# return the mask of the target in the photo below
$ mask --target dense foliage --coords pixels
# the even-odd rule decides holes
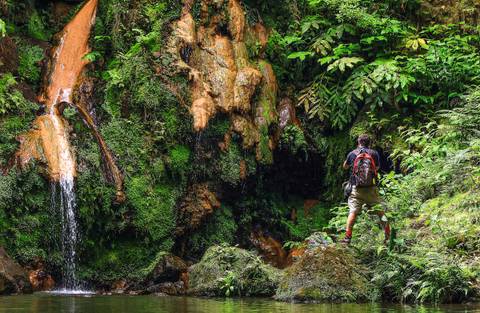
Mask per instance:
[[[96,87],[93,102],[96,123],[125,177],[126,203],[114,203],[115,190],[104,174],[100,151],[90,131],[72,107],[63,112],[71,126],[79,173],[76,190],[82,235],[80,250],[81,277],[94,285],[107,285],[121,278],[140,280],[160,251],[171,251],[188,260],[198,261],[209,247],[222,243],[252,248],[251,231],[261,229],[290,248],[301,246],[303,240],[315,231],[326,231],[333,237],[341,237],[347,212],[340,186],[347,176],[341,167],[345,154],[354,147],[355,136],[369,132],[382,155],[382,192],[386,199],[394,230],[389,247],[383,246],[374,220],[363,216],[356,227],[353,248],[359,259],[371,270],[369,275],[377,299],[414,302],[440,302],[463,301],[475,297],[478,291],[479,263],[471,257],[478,253],[479,160],[480,146],[479,119],[480,37],[478,3],[467,0],[452,6],[449,1],[409,0],[345,0],[242,0],[249,26],[262,21],[270,30],[265,56],[272,63],[280,88],[278,99],[292,98],[299,123],[261,130],[277,134],[273,163],[257,161],[255,151],[243,148],[240,136],[232,134],[228,147],[219,147],[231,125],[228,115],[219,113],[202,133],[193,132],[188,77],[177,71],[167,47],[172,24],[181,14],[181,0],[102,0],[91,41],[92,51],[85,58],[92,62],[86,74]],[[68,14],[58,14],[52,1],[0,1],[0,53],[10,51],[9,60],[0,59],[0,167],[5,168],[18,145],[17,136],[28,130],[38,108],[34,95],[41,89],[42,73],[48,50],[55,42],[54,36],[81,6],[73,4]],[[51,221],[55,209],[49,205],[51,189],[40,166],[34,164],[24,171],[15,169],[0,178],[0,242],[23,266],[44,260],[49,270],[58,274],[62,258],[57,241],[58,224]],[[185,233],[179,234],[179,215],[191,190],[200,183],[207,183],[222,204]],[[259,54],[259,46],[249,45],[249,53]],[[261,135],[263,148],[268,149],[268,136]],[[227,277],[224,283],[228,290],[235,277]]]

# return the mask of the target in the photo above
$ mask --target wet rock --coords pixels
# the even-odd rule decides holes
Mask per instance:
[[[33,289],[33,291],[47,291],[52,290],[55,286],[55,282],[52,276],[45,271],[45,269],[41,268],[40,269],[34,270],[29,272],[29,280],[31,285]]]
[[[222,246],[213,246],[206,251],[200,262],[190,267],[189,272],[189,288],[188,293],[192,295],[203,296],[225,296],[227,292],[234,296],[270,296],[274,294],[281,276],[281,271],[265,263],[254,253],[236,247]]]
[[[201,184],[197,184],[190,187],[185,198],[179,208],[177,218],[177,227],[176,231],[177,235],[181,235],[188,231],[192,231],[199,227],[206,217],[213,213],[214,209],[220,208],[220,203],[215,193],[210,190],[208,184],[203,183]]]
[[[28,293],[32,292],[32,287],[29,281],[29,276],[26,270],[8,256],[6,252],[3,247],[0,247],[0,295],[14,294],[23,293]]]
[[[243,140],[243,148],[248,149],[255,146],[259,142],[260,138],[260,134],[258,130],[255,126],[254,123],[247,118],[240,115],[233,115],[231,119],[232,127],[233,130],[242,136]]]
[[[180,258],[167,252],[162,252],[157,255],[157,258],[153,265],[150,269],[143,282],[137,286],[130,289],[141,290],[141,293],[146,294],[164,293],[170,295],[180,295],[185,294],[188,283],[188,279],[186,275],[188,268],[187,264]]]
[[[150,294],[161,295],[169,295],[173,296],[178,295],[185,295],[186,293],[186,287],[183,281],[178,281],[176,282],[166,282],[158,284],[151,286],[146,289],[146,293]]]
[[[215,107],[213,101],[211,97],[207,95],[207,96],[196,99],[193,103],[191,109],[194,121],[194,129],[198,131],[203,129],[207,126],[208,122],[215,112]]]
[[[256,247],[260,255],[265,262],[277,268],[284,269],[287,265],[287,259],[288,255],[283,246],[279,241],[274,238],[267,232],[265,232],[260,229],[255,229],[250,235],[250,240],[252,244]]]
[[[261,72],[256,69],[250,67],[246,67],[238,71],[237,76],[235,81],[234,92],[234,105],[236,110],[243,112],[249,112],[251,108],[251,99],[255,91],[257,86],[260,82],[262,78]]]
[[[175,282],[181,280],[183,273],[187,272],[188,268],[186,263],[180,258],[174,255],[165,252],[158,254],[155,266],[151,270],[147,276],[146,280],[155,284],[168,281],[169,282]]]
[[[372,289],[366,276],[366,271],[357,261],[350,251],[346,248],[330,245],[326,246],[322,245],[312,250],[307,250],[304,255],[287,270],[279,285],[275,298],[284,301],[317,302],[363,302],[368,301],[372,295],[368,293]]]
[[[195,130],[200,131],[206,128],[210,119],[220,112],[230,115],[236,125],[227,132],[235,132],[242,137],[245,150],[261,143],[261,148],[257,147],[258,159],[272,159],[271,152],[274,146],[267,128],[277,120],[276,106],[277,82],[272,68],[257,52],[255,56],[255,47],[260,46],[260,52],[265,50],[268,39],[268,33],[264,26],[260,24],[249,27],[246,22],[246,13],[239,0],[198,1],[201,7],[199,20],[195,21],[191,15],[192,1],[184,1],[181,18],[174,24],[173,34],[168,45],[179,71],[188,73],[190,81],[192,100],[191,111]],[[256,104],[253,96],[260,86],[259,98]],[[263,137],[260,139],[260,127]]]
[[[290,98],[284,98],[280,101],[278,110],[279,114],[279,125],[280,129],[284,129],[286,126],[291,125],[295,125],[300,126],[301,124],[297,117],[296,116],[296,112],[294,107],[293,102]]]

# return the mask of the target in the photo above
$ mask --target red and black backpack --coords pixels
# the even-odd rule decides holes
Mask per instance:
[[[359,187],[365,187],[374,186],[376,183],[377,173],[377,169],[374,158],[364,149],[360,149],[360,150],[354,161],[353,165],[352,176],[352,185]]]

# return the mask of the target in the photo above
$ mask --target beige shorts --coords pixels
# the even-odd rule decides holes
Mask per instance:
[[[379,194],[377,186],[367,187],[358,187],[358,188],[354,186],[350,195],[348,201],[349,212],[359,214],[361,213],[364,205],[369,209],[377,205],[382,205],[384,208],[383,201]]]

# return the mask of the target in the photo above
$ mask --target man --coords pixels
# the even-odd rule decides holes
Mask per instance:
[[[363,134],[358,137],[358,147],[349,153],[343,165],[344,169],[352,169],[349,183],[351,186],[351,191],[348,197],[349,214],[346,227],[346,235],[342,242],[347,244],[351,243],[353,227],[357,217],[361,212],[364,205],[369,209],[377,205],[383,205],[383,201],[380,197],[376,183],[378,170],[380,169],[380,160],[378,152],[369,148],[371,141],[369,135]],[[390,227],[383,209],[374,211],[380,220],[380,224],[384,230],[385,234],[385,242],[390,238]]]

